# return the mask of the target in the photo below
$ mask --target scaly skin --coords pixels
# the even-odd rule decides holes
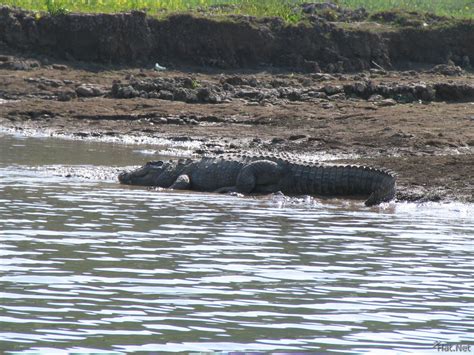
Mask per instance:
[[[396,177],[388,171],[362,166],[325,165],[311,161],[306,161],[287,154],[270,155],[266,154],[250,155],[229,154],[217,157],[207,157],[197,160],[185,160],[162,162],[151,162],[133,172],[124,172],[119,175],[119,182],[126,184],[215,192],[270,193],[280,191],[286,194],[295,195],[349,196],[354,195],[362,195],[369,196],[365,203],[368,206],[391,200],[395,195]]]

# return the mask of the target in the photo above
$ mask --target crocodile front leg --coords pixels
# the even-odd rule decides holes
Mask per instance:
[[[179,176],[178,177],[175,181],[169,188],[172,189],[181,190],[185,190],[190,189],[191,185],[191,182],[189,176],[185,174]]]

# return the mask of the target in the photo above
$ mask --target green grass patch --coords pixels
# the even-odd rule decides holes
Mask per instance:
[[[289,22],[298,22],[303,16],[298,10],[298,5],[305,2],[310,2],[310,0],[113,0],[0,0],[0,4],[18,7],[33,11],[46,12],[53,14],[61,14],[67,12],[100,13],[110,13],[125,12],[133,10],[145,10],[151,15],[164,15],[177,12],[196,12],[206,15],[215,15],[238,14],[260,17],[271,16],[278,16]],[[343,7],[352,8],[364,7],[370,13],[397,9],[406,11],[429,12],[439,16],[444,16],[467,19],[474,19],[474,0],[336,0],[335,3]]]
[[[474,0],[343,0],[336,2],[341,5],[346,6],[351,8],[364,7],[371,13],[392,10],[401,10],[418,12],[423,13],[431,13],[439,16],[443,16],[468,19],[474,19]]]

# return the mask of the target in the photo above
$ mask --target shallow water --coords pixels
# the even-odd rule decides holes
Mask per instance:
[[[474,210],[471,204],[391,204],[371,209],[363,207],[362,201],[324,201],[307,198],[288,200],[282,197],[246,198],[209,194],[146,191],[142,188],[121,186],[113,179],[118,167],[140,164],[155,157],[148,152],[154,148],[2,135],[0,141],[0,351],[14,353],[91,353],[231,351],[243,351],[389,353],[439,353],[434,343],[469,346],[474,353]],[[63,171],[73,171],[72,177],[67,178]]]

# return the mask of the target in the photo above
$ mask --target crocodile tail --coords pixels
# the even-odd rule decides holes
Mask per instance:
[[[387,202],[395,198],[396,191],[396,178],[395,174],[390,171],[386,170],[375,169],[375,171],[379,176],[378,182],[374,189],[368,198],[365,202],[365,206],[371,206],[379,204],[383,202]]]
[[[364,204],[370,206],[391,200],[395,195],[396,176],[388,170],[378,169],[366,166],[348,165],[326,165],[320,164],[307,166],[299,164],[292,164],[290,179],[287,179],[285,191],[296,194],[335,195],[343,196],[358,195],[370,196]]]

